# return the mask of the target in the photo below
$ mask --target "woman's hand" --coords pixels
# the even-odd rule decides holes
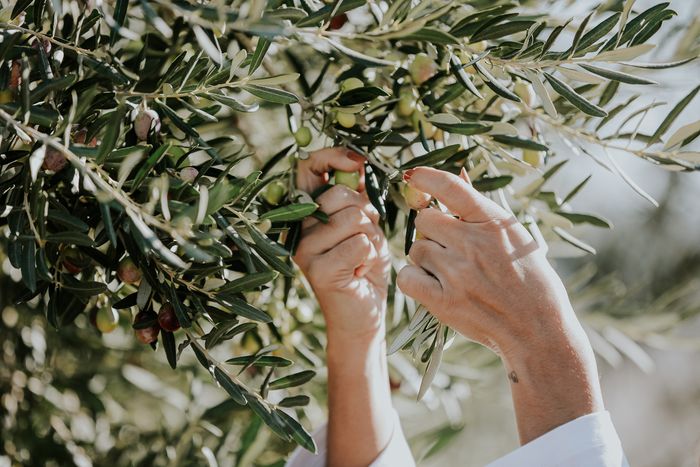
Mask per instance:
[[[343,185],[335,185],[317,197],[316,201],[329,217],[329,223],[324,223],[314,218],[308,218],[303,222],[301,238],[294,259],[309,281],[324,313],[330,338],[337,336],[353,339],[359,336],[371,337],[382,329],[383,316],[386,305],[389,269],[390,265],[386,241],[382,231],[378,225],[379,215],[368,199],[362,185],[355,191]],[[310,193],[329,181],[330,170],[356,171],[363,172],[364,158],[350,151],[342,148],[329,148],[312,153],[308,159],[298,163],[297,186]]]
[[[513,216],[474,189],[463,170],[461,177],[442,171],[422,167],[405,172],[404,178],[410,186],[434,196],[451,212],[447,213],[435,208],[424,209],[418,213],[415,221],[416,229],[423,237],[412,245],[409,255],[413,263],[400,271],[397,282],[402,291],[423,304],[439,319],[469,338],[488,346],[502,356],[509,373],[522,441],[526,442],[574,418],[603,409],[595,362],[590,345],[573,311],[563,284],[530,234]]]
[[[310,217],[303,222],[301,238],[294,259],[310,282],[325,317],[327,330],[328,394],[329,415],[327,465],[349,467],[370,465],[387,445],[395,428],[389,386],[383,323],[385,314],[390,263],[385,237],[377,224],[379,216],[360,184],[357,192],[343,185],[336,185],[317,197],[320,209],[330,217],[326,224]],[[328,182],[330,170],[364,173],[364,159],[360,156],[340,147],[316,151],[298,165],[297,186],[310,193]]]

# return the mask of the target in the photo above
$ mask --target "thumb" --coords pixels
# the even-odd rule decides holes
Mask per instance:
[[[417,266],[409,264],[402,269],[397,276],[397,284],[403,293],[423,304],[429,309],[436,308],[432,305],[438,304],[443,292],[441,283],[434,277],[421,268]]]
[[[346,148],[338,147],[327,148],[316,151],[310,153],[307,159],[299,161],[297,167],[297,187],[302,190],[310,193],[329,182],[329,173],[333,170],[339,170],[347,172],[361,172],[361,176],[364,168],[364,158],[360,155]]]

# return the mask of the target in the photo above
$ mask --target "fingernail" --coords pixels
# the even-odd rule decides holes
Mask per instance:
[[[464,167],[463,166],[460,172],[460,175],[466,182],[471,184],[471,181],[469,177],[468,173]]]
[[[414,168],[406,170],[403,174],[403,180],[406,182],[408,182],[411,178],[415,172],[415,168]]]

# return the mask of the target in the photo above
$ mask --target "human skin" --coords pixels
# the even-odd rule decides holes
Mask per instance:
[[[423,236],[413,244],[409,254],[412,263],[400,271],[397,281],[403,292],[426,306],[438,319],[475,341],[492,349],[501,357],[508,372],[521,442],[524,444],[569,421],[603,409],[594,356],[589,343],[573,311],[562,282],[525,228],[510,214],[478,192],[471,185],[464,171],[460,177],[430,168],[416,168],[405,173],[405,179],[412,187],[436,197],[449,212],[427,207],[416,216],[416,230]],[[320,195],[317,201],[330,217],[328,225],[311,218],[304,221],[295,260],[311,284],[326,319],[328,334],[329,401],[328,466],[365,466],[373,462],[391,438],[391,402],[387,379],[384,330],[389,262],[385,239],[377,224],[378,216],[361,187],[359,193],[338,185]],[[297,184],[309,193],[329,181],[329,170],[361,170],[363,159],[343,149],[326,149],[312,154],[298,165]]]
[[[434,208],[422,209],[416,216],[415,225],[422,238],[414,243],[408,254],[413,263],[401,269],[396,282],[403,292],[426,306],[433,315],[465,336],[490,348],[503,360],[509,379],[521,443],[526,443],[571,420],[604,409],[595,359],[589,342],[573,310],[562,282],[528,231],[509,213],[473,188],[464,169],[460,176],[430,168],[422,167],[405,172],[404,179],[410,186],[434,196],[449,212]]]
[[[336,185],[317,197],[316,201],[329,217],[327,225],[313,218],[307,218],[302,224],[302,235],[294,259],[311,284],[325,318],[327,327],[328,400],[329,409],[327,466],[368,466],[387,445],[394,429],[387,366],[384,324],[390,263],[385,237],[378,225],[379,215],[370,202],[361,183],[357,192],[343,185]],[[334,148],[316,151],[306,160],[300,161],[297,168],[297,187],[310,193],[328,182],[330,170],[363,171],[363,158],[345,149]]]

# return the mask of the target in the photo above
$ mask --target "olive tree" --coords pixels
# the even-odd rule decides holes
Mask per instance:
[[[674,122],[700,89],[695,88],[669,110],[653,134],[641,133],[638,125],[657,104],[636,105],[636,87],[653,93],[649,70],[684,66],[692,56],[668,63],[646,63],[637,58],[652,51],[654,34],[676,13],[665,2],[643,10],[633,0],[605,2],[583,17],[563,18],[547,15],[547,2],[465,1],[252,1],[196,2],[184,1],[3,0],[0,15],[0,221],[2,248],[18,283],[6,291],[24,312],[44,316],[57,352],[84,339],[86,348],[100,349],[99,335],[130,328],[138,341],[164,354],[169,366],[193,379],[214,381],[230,398],[219,410],[244,424],[237,456],[244,456],[264,422],[281,440],[315,451],[314,441],[299,420],[311,399],[304,392],[323,365],[323,322],[314,311],[311,293],[291,262],[304,217],[328,218],[313,200],[319,193],[304,193],[295,187],[295,162],[324,146],[344,146],[366,157],[364,184],[393,248],[395,268],[401,267],[414,238],[415,210],[436,202],[402,186],[401,171],[424,164],[456,173],[465,167],[474,185],[516,215],[541,246],[562,241],[589,254],[595,250],[571,232],[577,223],[609,228],[609,221],[593,214],[572,211],[570,203],[590,178],[559,194],[547,187],[570,157],[587,157],[617,174],[645,199],[656,202],[626,175],[611,153],[622,151],[671,171],[696,171],[700,155],[686,148],[700,133],[700,122],[674,129]],[[421,398],[438,370],[444,347],[455,334],[392,286],[390,314],[391,352],[410,350],[425,374],[417,395]],[[359,174],[336,173],[331,182],[357,187]],[[192,374],[195,364],[206,371]]]

